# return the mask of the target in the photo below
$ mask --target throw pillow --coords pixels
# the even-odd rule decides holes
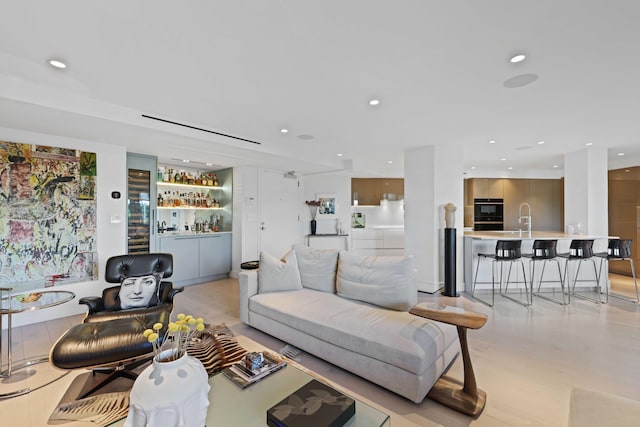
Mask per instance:
[[[286,291],[302,289],[301,281],[296,258],[295,252],[291,250],[280,259],[278,259],[272,255],[261,251],[258,272],[258,293],[268,292]]]
[[[122,279],[118,297],[121,309],[140,308],[154,306],[159,303],[159,289],[163,276],[163,272],[160,272],[147,275],[135,276],[126,277]]]
[[[336,284],[338,295],[348,298],[365,302],[383,307],[401,311],[407,311],[417,303],[417,287],[415,273],[413,265],[413,257],[401,256],[363,256],[351,254],[345,251],[340,251]]]
[[[335,293],[335,284],[339,250],[329,249],[321,249],[311,248],[301,245],[295,245],[294,250],[296,254],[301,281],[303,287],[325,292]]]

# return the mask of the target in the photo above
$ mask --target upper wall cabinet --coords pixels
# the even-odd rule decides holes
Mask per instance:
[[[468,185],[470,192],[467,194],[472,194],[472,199],[481,198],[495,198],[500,199],[504,198],[504,179],[494,178],[476,178],[474,179],[470,179]],[[473,200],[469,200],[469,204],[473,204]]]
[[[352,206],[357,196],[358,205],[380,205],[380,200],[401,200],[404,196],[404,179],[400,178],[352,178],[351,182],[352,202]]]

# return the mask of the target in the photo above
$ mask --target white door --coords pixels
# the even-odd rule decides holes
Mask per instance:
[[[287,252],[293,244],[297,243],[300,239],[299,213],[300,209],[298,200],[299,182],[297,178],[288,176],[282,171],[260,169],[258,185],[259,217],[259,246],[261,251],[267,252],[279,258]]]

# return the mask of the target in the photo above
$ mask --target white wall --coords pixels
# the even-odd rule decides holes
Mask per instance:
[[[102,289],[107,286],[104,277],[104,267],[109,257],[126,253],[126,191],[127,187],[126,178],[126,148],[122,146],[110,145],[89,141],[67,138],[0,127],[0,140],[23,143],[45,145],[89,151],[97,153],[97,178],[96,182],[97,198],[97,246],[99,267],[98,272],[98,280],[57,286],[48,289],[70,290],[76,294],[76,298],[68,303],[38,311],[31,311],[14,315],[13,320],[14,327],[40,322],[52,319],[86,312],[86,306],[77,303],[80,297],[101,295]],[[111,199],[111,191],[119,191],[123,196],[119,199]],[[120,223],[112,223],[112,218],[120,217]]]
[[[233,167],[233,222],[232,245],[232,270],[230,274],[231,277],[237,278],[241,263],[248,261],[258,260],[259,256],[258,213],[258,168],[251,166]]]

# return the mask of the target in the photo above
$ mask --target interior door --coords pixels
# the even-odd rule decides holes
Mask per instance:
[[[301,240],[299,216],[300,212],[299,199],[299,179],[293,175],[288,175],[281,171],[260,169],[258,185],[259,217],[258,225],[259,229],[259,246],[261,251],[267,252],[277,257],[281,257],[296,243]]]

